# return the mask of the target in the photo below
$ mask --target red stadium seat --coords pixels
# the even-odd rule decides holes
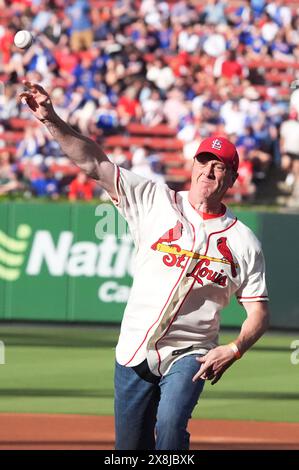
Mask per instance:
[[[0,155],[1,153],[5,153],[7,152],[13,155],[15,155],[16,151],[16,147],[14,146],[8,146],[0,148]]]
[[[170,168],[167,170],[166,179],[168,181],[186,183],[190,180],[191,176],[191,171],[184,168]]]
[[[180,152],[158,152],[161,157],[162,162],[168,167],[181,167],[185,164],[185,160]]]
[[[128,148],[132,146],[141,147],[147,146],[154,150],[169,151],[182,151],[183,145],[181,141],[177,139],[173,138],[161,138],[149,137],[131,136],[115,135],[117,136],[112,136],[105,139],[104,146],[108,148],[119,146],[124,148]]]
[[[270,72],[265,74],[265,77],[268,83],[275,84],[279,84],[287,86],[289,84],[293,81],[294,81],[294,74]]]
[[[268,70],[273,69],[285,70],[288,69],[294,69],[298,70],[299,68],[299,63],[295,62],[281,61],[260,59],[262,60],[254,60],[247,63],[247,66],[252,69],[255,69],[260,67]]]
[[[54,173],[61,173],[64,175],[75,175],[79,173],[80,171],[80,169],[74,165],[70,164],[71,165],[59,165],[55,163],[53,163],[50,167],[51,171]]]
[[[33,126],[37,126],[38,124],[39,123],[35,120],[31,120],[20,118],[11,118],[9,121],[9,123],[10,127],[14,130],[22,130],[26,128],[29,124]]]
[[[14,144],[20,142],[23,138],[24,134],[23,132],[9,131],[5,131],[7,132],[0,133],[0,140],[2,140],[7,144]]]
[[[112,9],[115,5],[115,0],[91,0],[91,2],[90,3],[92,8],[95,8],[100,9],[106,7],[110,8]]]
[[[152,127],[137,123],[132,123],[127,126],[127,131],[132,135],[153,136],[173,137],[176,138],[176,131],[165,124],[162,124]]]

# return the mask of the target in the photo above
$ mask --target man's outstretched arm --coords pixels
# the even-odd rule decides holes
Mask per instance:
[[[78,133],[58,116],[53,107],[49,94],[40,85],[26,81],[23,83],[28,90],[20,94],[20,98],[22,102],[27,104],[35,117],[45,125],[53,137],[59,144],[64,152],[70,159],[76,165],[89,176],[98,181],[101,187],[109,193],[112,198],[117,199],[114,186],[114,166],[110,161],[99,145],[91,139]]]

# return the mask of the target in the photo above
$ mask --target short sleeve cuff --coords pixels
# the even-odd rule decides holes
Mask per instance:
[[[247,302],[264,301],[269,301],[269,297],[266,295],[262,295],[264,296],[237,296],[237,298],[238,302],[243,303]]]

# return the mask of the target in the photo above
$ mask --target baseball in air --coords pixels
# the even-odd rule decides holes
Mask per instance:
[[[33,41],[33,36],[30,31],[26,30],[21,30],[17,32],[14,37],[14,43],[18,48],[22,49],[26,49],[30,47],[32,45]]]

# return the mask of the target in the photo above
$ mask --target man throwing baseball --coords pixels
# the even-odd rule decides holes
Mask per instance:
[[[42,121],[70,159],[107,191],[119,211],[127,219],[136,248],[135,274],[130,297],[124,313],[116,354],[115,385],[115,411],[116,449],[126,450],[131,449],[185,450],[189,448],[188,421],[198,400],[206,380],[216,383],[227,369],[249,349],[266,330],[269,316],[264,261],[260,245],[254,234],[223,205],[222,200],[228,188],[232,187],[237,177],[238,155],[235,146],[221,135],[202,140],[194,159],[190,192],[175,192],[164,185],[154,183],[111,163],[97,143],[75,131],[55,114],[48,94],[40,85],[24,82],[27,90],[19,96],[29,106],[36,118]],[[227,345],[217,346],[221,311],[229,302],[234,294],[245,309],[247,316],[235,341]]]

